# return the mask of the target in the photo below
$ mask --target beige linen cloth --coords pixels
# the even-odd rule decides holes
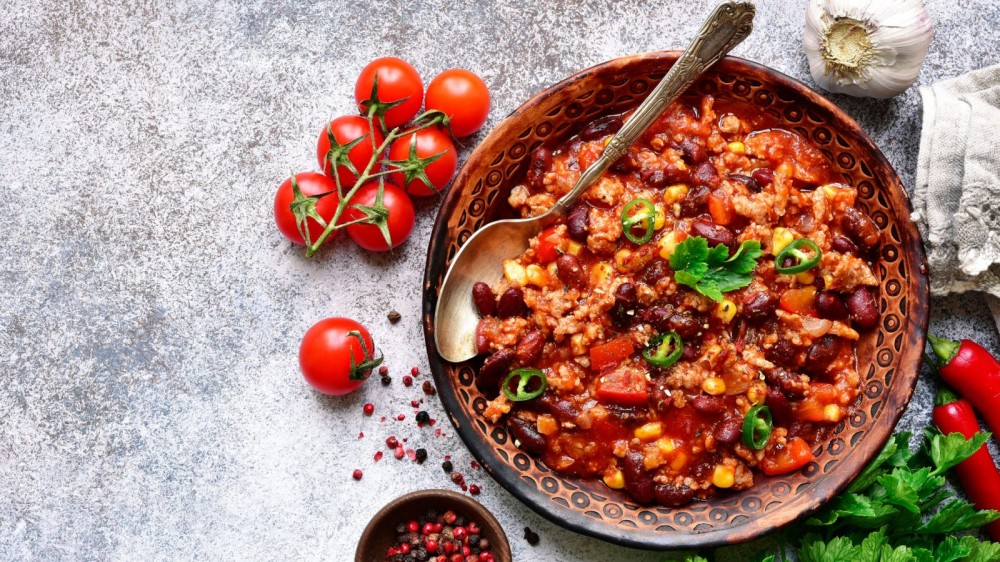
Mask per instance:
[[[927,253],[931,279],[931,294],[938,295],[970,291],[985,291],[994,319],[1000,329],[1000,65],[985,68],[920,89],[923,105],[923,121],[913,202],[914,211],[912,217],[921,231]]]

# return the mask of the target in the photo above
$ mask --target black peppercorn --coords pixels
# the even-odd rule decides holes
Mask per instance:
[[[415,459],[418,464],[421,464],[426,461],[428,455],[426,449],[422,448],[418,448],[415,452]]]
[[[429,423],[430,419],[428,412],[424,411],[419,411],[416,415],[416,421],[420,424],[424,424]]]
[[[453,469],[453,465],[451,461],[447,460],[445,460],[442,464],[442,468],[446,473],[450,473]]]

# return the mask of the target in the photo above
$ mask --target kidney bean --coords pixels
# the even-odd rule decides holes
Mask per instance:
[[[848,316],[848,310],[842,299],[835,293],[827,291],[823,291],[818,294],[815,301],[815,305],[817,310],[823,318],[827,318],[833,320],[845,320]]]
[[[579,289],[584,289],[587,285],[587,278],[578,258],[570,254],[561,254],[556,261],[557,276],[565,285]]]
[[[681,216],[688,217],[695,216],[703,212],[706,208],[707,200],[711,190],[709,187],[702,185],[697,185],[689,189],[685,197],[681,202],[679,206]]]
[[[740,440],[742,433],[742,426],[743,420],[736,417],[728,417],[717,424],[713,429],[713,437],[719,442],[728,445],[735,443]]]
[[[691,174],[691,181],[696,185],[706,186],[712,189],[717,188],[720,183],[720,178],[714,165],[710,162],[706,161],[698,165]]]
[[[540,146],[532,152],[529,163],[527,178],[529,184],[536,189],[542,189],[544,176],[551,167],[552,161],[552,152],[543,146]]]
[[[643,311],[641,318],[642,321],[649,324],[655,329],[662,332],[665,331],[670,331],[670,319],[672,315],[672,311],[662,307],[654,307]]]
[[[742,312],[745,319],[752,322],[763,320],[773,314],[778,304],[778,298],[772,294],[766,291],[761,291],[744,294],[742,305]]]
[[[579,136],[583,141],[590,141],[602,138],[608,135],[612,135],[619,131],[623,125],[623,119],[619,116],[607,116],[594,120],[587,124],[581,132]]]
[[[690,403],[693,408],[700,413],[705,415],[716,416],[720,414],[725,410],[726,405],[724,396],[698,395],[691,399]]]
[[[849,239],[843,236],[835,236],[831,242],[831,248],[835,251],[844,254],[858,254],[859,251],[856,245]]]
[[[524,300],[523,291],[517,287],[511,287],[501,295],[497,307],[497,314],[499,318],[503,318],[520,317],[526,315],[527,309]]]
[[[530,329],[519,341],[515,350],[517,362],[523,365],[531,365],[537,362],[541,356],[545,341],[543,334],[538,329]]]
[[[496,313],[497,303],[496,296],[488,284],[481,282],[477,282],[473,285],[472,292],[473,301],[481,316],[491,316]]]
[[[773,387],[778,388],[782,394],[792,400],[799,400],[804,398],[805,394],[809,387],[808,382],[802,376],[788,371],[781,367],[776,367],[774,370],[764,372],[766,382]]]
[[[514,416],[509,416],[507,423],[508,430],[514,439],[518,442],[518,446],[523,450],[539,455],[545,452],[546,448],[546,440],[544,436],[537,431],[533,424]]]
[[[773,387],[769,387],[765,399],[765,403],[771,411],[775,425],[787,426],[792,417],[791,404],[788,398],[779,388]]]
[[[606,404],[605,408],[609,416],[622,425],[628,425],[648,420],[648,410],[646,406],[624,406],[613,404]]]
[[[614,299],[614,303],[609,311],[609,313],[614,324],[619,327],[625,327],[629,326],[636,315],[638,304],[638,297],[635,285],[627,282],[619,285],[615,292]]]
[[[669,507],[680,507],[688,504],[692,502],[694,498],[694,491],[686,485],[662,484],[654,485],[654,497],[659,504]]]
[[[655,189],[661,189],[667,186],[667,179],[665,174],[662,169],[656,168],[649,168],[643,170],[640,174],[640,178],[644,184]]]
[[[581,243],[585,243],[589,232],[589,208],[586,204],[580,203],[576,203],[570,210],[567,215],[566,221],[568,233],[572,239]]]
[[[754,193],[758,193],[762,191],[761,185],[752,176],[748,176],[740,174],[731,174],[727,177],[732,180],[739,181],[745,184],[750,191]]]
[[[686,168],[682,169],[675,163],[670,162],[668,163],[659,163],[658,165],[644,168],[640,173],[640,179],[650,187],[658,189],[665,187],[670,184],[681,183],[688,181],[691,172]]]
[[[697,165],[702,163],[709,157],[706,148],[702,145],[689,138],[686,138],[678,144],[675,144],[675,147],[682,152],[684,160],[689,164]]]
[[[488,356],[479,370],[476,379],[476,384],[478,389],[485,394],[494,395],[497,393],[503,379],[507,374],[508,369],[512,366],[516,357],[514,350],[505,348],[499,350]]]
[[[574,406],[572,402],[565,400],[559,400],[553,404],[552,413],[561,422],[573,422],[580,415],[580,411]]]
[[[691,228],[694,235],[703,237],[707,240],[710,247],[714,247],[721,244],[729,248],[730,252],[734,251],[736,244],[736,239],[734,234],[726,227],[714,224],[709,218],[704,217],[693,221]]]
[[[643,454],[638,451],[629,450],[624,459],[622,470],[626,489],[633,498],[640,503],[648,503],[652,502],[655,496],[654,490],[655,484],[651,474],[646,471],[643,462]]]
[[[779,339],[772,348],[765,350],[765,357],[773,363],[788,367],[794,367],[797,365],[798,353],[794,345],[786,339]]]
[[[690,312],[684,311],[677,311],[671,317],[669,321],[669,329],[677,333],[685,340],[692,339],[697,336],[702,329],[701,321],[695,317]]]
[[[626,174],[633,171],[638,167],[632,154],[626,153],[611,166],[611,171],[621,174]]]
[[[639,276],[639,280],[646,284],[651,286],[656,284],[661,279],[665,277],[669,274],[669,269],[667,266],[667,262],[659,260],[655,260],[645,268]]]
[[[858,287],[848,296],[846,304],[849,311],[849,318],[853,321],[854,325],[863,330],[874,328],[878,323],[879,313],[876,299],[871,290],[866,287]]]
[[[820,376],[825,374],[827,367],[836,359],[839,354],[840,348],[840,342],[836,336],[829,335],[825,335],[816,340],[808,349],[805,366],[808,372],[813,375]]]
[[[693,361],[697,359],[700,355],[700,347],[696,343],[688,342],[683,345],[683,349],[681,357],[681,360],[686,361]]]
[[[871,218],[865,213],[854,207],[848,207],[844,212],[842,220],[842,225],[854,242],[858,244],[866,250],[870,250],[878,245],[880,238],[880,232],[877,226]]]
[[[751,176],[762,188],[772,183],[774,178],[774,174],[770,169],[764,168],[757,168],[751,174]]]

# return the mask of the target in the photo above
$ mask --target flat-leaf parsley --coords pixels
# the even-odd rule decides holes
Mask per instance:
[[[678,243],[669,261],[675,272],[675,280],[680,284],[685,285],[718,302],[723,301],[723,293],[746,287],[751,281],[751,274],[757,264],[757,260],[762,254],[760,243],[756,240],[744,241],[734,255],[730,258],[728,248],[721,244],[709,249],[707,240],[699,236],[695,236]]]

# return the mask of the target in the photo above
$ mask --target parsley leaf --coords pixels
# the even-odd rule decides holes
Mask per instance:
[[[923,525],[916,530],[917,533],[930,534],[938,534],[955,532],[979,527],[1000,518],[1000,512],[992,510],[984,510],[978,511],[971,503],[956,499],[946,504]]]
[[[849,538],[845,537],[837,537],[827,542],[820,540],[813,540],[804,544],[798,553],[799,559],[803,562],[855,562],[859,549],[855,547]]]
[[[966,539],[972,539],[967,542],[971,548],[971,552],[964,562],[987,562],[1000,560],[1000,543],[992,542],[981,542],[977,541],[972,537],[963,537],[963,541]]]
[[[936,468],[934,474],[940,474],[966,459],[973,454],[990,438],[991,434],[987,432],[977,432],[969,441],[960,433],[952,433],[948,435],[944,435],[936,431],[927,431],[930,442],[928,452],[931,459]]]
[[[743,242],[735,254],[730,257],[728,248],[721,244],[709,249],[707,240],[699,236],[695,236],[678,243],[669,261],[675,272],[675,280],[718,302],[724,300],[722,293],[732,291],[749,285],[752,279],[751,274],[757,264],[757,260],[762,254],[760,243],[754,240]]]

